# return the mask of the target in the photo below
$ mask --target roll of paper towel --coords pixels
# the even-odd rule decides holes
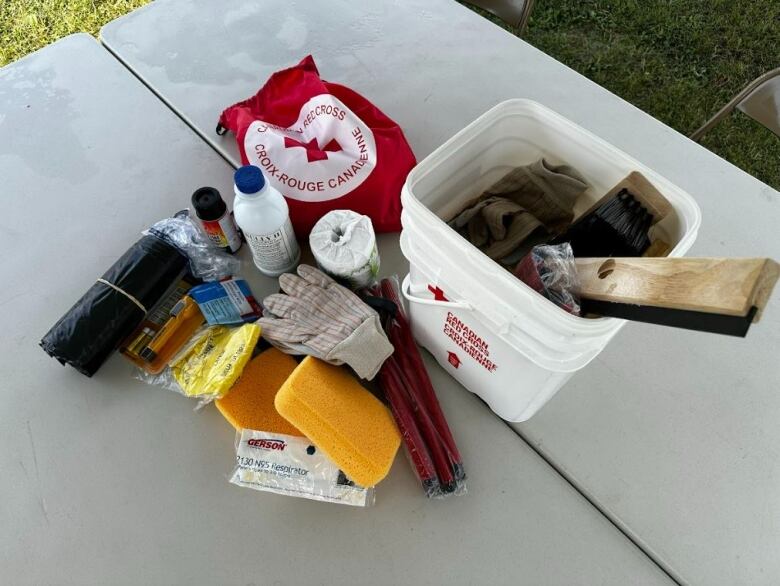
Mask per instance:
[[[310,233],[309,240],[311,250],[320,268],[334,278],[344,281],[354,289],[372,284],[378,274],[380,261],[374,231],[370,218],[350,210],[335,210],[328,213],[319,220]]]

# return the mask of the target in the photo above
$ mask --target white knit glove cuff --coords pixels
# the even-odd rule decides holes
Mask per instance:
[[[374,315],[364,321],[346,338],[334,347],[325,358],[326,361],[336,361],[347,364],[363,379],[369,380],[373,379],[386,359],[392,354],[394,349],[382,329],[378,315]]]

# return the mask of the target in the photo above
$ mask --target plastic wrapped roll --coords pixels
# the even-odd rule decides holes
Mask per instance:
[[[365,287],[374,282],[379,270],[380,261],[374,231],[370,218],[350,210],[335,210],[328,213],[319,220],[312,230],[309,237],[310,247],[320,269],[329,275],[354,289]]]
[[[125,337],[129,335],[151,309],[181,277],[187,268],[188,259],[175,248],[152,236],[144,236],[126,251],[47,333],[40,342],[44,350],[63,364],[68,364],[86,376],[92,376],[100,367]]]

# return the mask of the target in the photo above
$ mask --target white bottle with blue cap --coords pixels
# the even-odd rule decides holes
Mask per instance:
[[[234,177],[235,187],[234,213],[235,221],[241,229],[251,249],[255,265],[265,275],[275,277],[295,269],[300,259],[300,251],[289,216],[289,209],[286,201],[279,191],[267,183],[259,167],[246,165],[236,170]]]

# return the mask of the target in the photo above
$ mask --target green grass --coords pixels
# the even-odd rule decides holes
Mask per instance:
[[[525,38],[537,47],[681,132],[689,135],[746,84],[765,71],[780,66],[780,0],[538,0]],[[65,35],[80,31],[96,34],[103,24],[143,4],[149,0],[0,0],[0,66]],[[735,113],[706,136],[702,144],[775,188],[780,190],[780,138],[740,113]]]
[[[747,84],[764,72],[780,66],[780,0],[537,0],[525,38],[530,43],[684,134],[690,134]],[[776,189],[780,189],[780,138],[737,111],[704,137],[703,145]]]
[[[62,37],[77,32],[86,32],[97,35],[102,25],[140,6],[146,4],[148,0],[0,0],[0,65],[4,65]]]

